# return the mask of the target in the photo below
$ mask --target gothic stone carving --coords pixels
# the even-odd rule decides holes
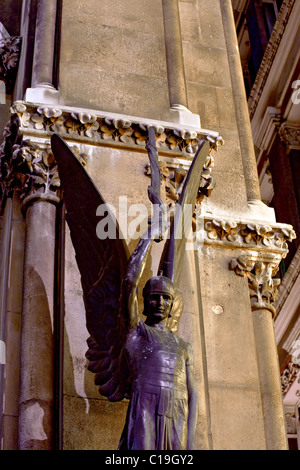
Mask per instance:
[[[29,140],[24,140],[19,128],[19,120],[17,116],[13,114],[12,118],[5,127],[4,137],[4,141],[0,148],[0,176],[1,192],[0,197],[3,205],[6,197],[10,195],[13,190],[19,191],[23,202],[27,196],[50,195],[57,195],[57,191],[60,186],[60,182],[56,163],[49,143],[43,145],[34,143]],[[79,154],[78,147],[73,147],[72,150],[84,166],[86,160],[84,154]]]
[[[230,261],[229,269],[234,271],[237,275],[248,278],[248,283],[252,310],[265,309],[270,310],[274,318],[276,314],[276,311],[273,305],[272,305],[276,299],[278,292],[278,286],[280,283],[280,279],[273,279],[278,270],[278,263],[268,263],[253,260],[249,257],[243,255]]]
[[[90,114],[86,112],[71,112],[65,109],[31,105],[21,101],[16,101],[12,108],[12,112],[17,114],[20,120],[23,132],[32,134],[49,135],[55,132],[66,138],[71,137],[99,145],[100,144],[119,146],[121,145],[129,147],[144,149],[146,145],[148,134],[149,123],[135,122],[131,120],[120,119],[109,116]],[[199,143],[199,139],[206,139],[209,133],[167,127],[151,124],[155,131],[156,137],[156,145],[160,153],[164,152],[166,153],[179,154],[191,158],[198,148]],[[219,135],[217,138],[211,136],[213,148],[217,148],[223,145],[223,140]]]
[[[16,74],[17,67],[19,62],[20,51],[21,47],[21,37],[16,36],[0,40],[0,80],[4,81],[6,85],[8,93],[11,93],[15,78]]]
[[[291,226],[284,226],[277,224],[272,226],[267,224],[251,223],[244,222],[231,219],[227,220],[223,219],[211,219],[205,218],[204,223],[204,227],[208,243],[220,243],[232,246],[242,247],[249,249],[255,248],[255,250],[264,251],[270,250],[282,253],[282,257],[286,256],[288,248],[287,242],[291,242],[296,236],[295,232]]]

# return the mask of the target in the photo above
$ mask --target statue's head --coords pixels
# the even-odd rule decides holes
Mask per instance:
[[[148,321],[157,323],[166,319],[167,319],[166,326],[173,331],[177,332],[178,322],[181,315],[183,306],[180,293],[179,292],[171,280],[167,277],[160,275],[150,278],[147,282],[143,290],[144,304],[144,313],[146,316]]]

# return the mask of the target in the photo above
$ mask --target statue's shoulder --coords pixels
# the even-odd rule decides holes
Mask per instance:
[[[190,343],[186,340],[178,336],[177,335],[178,342],[181,349],[185,352],[186,356],[186,362],[192,364],[193,362],[193,351]]]

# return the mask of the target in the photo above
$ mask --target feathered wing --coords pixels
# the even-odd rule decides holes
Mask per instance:
[[[110,227],[115,226],[115,236],[104,239],[98,238],[96,231],[97,224],[101,221],[101,217],[97,215],[97,207],[106,203],[85,170],[66,143],[58,135],[54,134],[51,139],[52,150],[57,163],[63,192],[63,199],[66,209],[66,219],[69,226],[72,240],[80,273],[86,312],[86,319],[87,329],[89,333],[87,357],[89,361],[88,369],[95,373],[95,382],[99,387],[99,392],[112,401],[120,400],[127,396],[127,372],[122,353],[126,338],[126,332],[123,327],[124,321],[124,316],[127,312],[126,299],[122,299],[122,281],[126,272],[128,257],[127,246],[120,233],[115,218],[108,208],[106,212],[101,211]]]
[[[169,237],[166,241],[160,263],[159,270],[165,276],[172,280],[177,290],[177,294],[172,309],[172,314],[167,323],[167,327],[175,333],[178,331],[178,325],[184,306],[181,293],[178,288],[182,264],[186,248],[187,238],[190,232],[192,225],[192,218],[196,202],[202,172],[205,162],[210,150],[210,143],[205,140],[201,141],[185,179],[182,191],[180,195],[170,229]]]
[[[186,177],[183,188],[178,201],[170,229],[170,235],[165,244],[164,251],[161,260],[159,270],[163,272],[163,275],[169,278],[177,285],[179,281],[182,263],[186,247],[187,240],[192,224],[192,217],[194,210],[199,187],[200,183],[201,175],[205,162],[210,150],[210,142],[203,140],[200,143]]]

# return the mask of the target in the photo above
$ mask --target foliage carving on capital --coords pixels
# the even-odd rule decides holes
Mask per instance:
[[[271,311],[273,317],[275,319],[276,311],[273,305],[278,295],[278,287],[281,279],[273,278],[278,273],[278,262],[266,262],[254,260],[244,254],[236,259],[232,259],[229,264],[229,269],[234,271],[238,276],[247,277],[252,310],[257,310],[264,309]]]
[[[60,185],[58,170],[51,148],[50,143],[38,144],[28,140],[24,140],[23,136],[20,132],[20,124],[18,116],[15,113],[7,124],[4,133],[4,141],[0,148],[0,196],[1,206],[3,207],[6,197],[10,196],[14,190],[19,191],[21,201],[24,201],[26,197],[35,195],[36,196],[42,195],[57,196]],[[83,165],[87,162],[84,154],[80,154],[78,149],[75,145],[72,150]]]

